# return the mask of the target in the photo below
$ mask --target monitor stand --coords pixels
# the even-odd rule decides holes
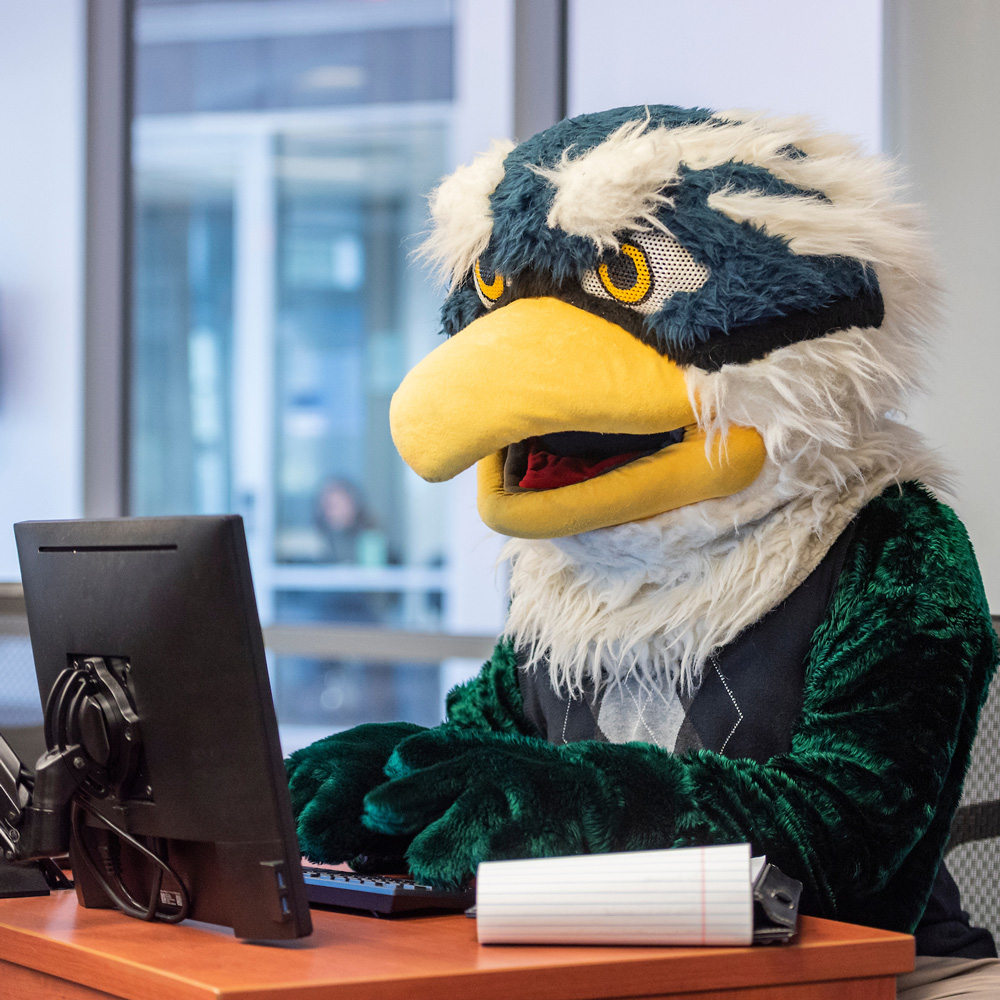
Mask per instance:
[[[7,898],[49,895],[52,889],[64,889],[73,888],[73,883],[51,859],[15,864],[0,858],[0,899]]]
[[[0,898],[46,895],[54,888],[70,888],[74,885],[62,872],[58,865],[48,857],[20,863],[13,863],[3,857],[4,852],[0,850]],[[6,816],[0,818],[10,820],[15,814],[12,810],[13,799],[24,800],[20,790],[24,784],[24,768],[17,754],[6,740],[0,734],[0,810],[4,810]],[[10,828],[5,832],[10,836]]]
[[[141,755],[141,740],[136,716],[117,672],[127,670],[127,663],[95,657],[77,659],[57,677],[45,709],[45,736],[48,749],[37,761],[35,773],[30,772],[7,740],[0,736],[0,897],[43,895],[53,888],[73,887],[52,858],[65,855],[70,846],[70,803],[80,786],[101,790],[109,781],[120,788],[134,776]]]

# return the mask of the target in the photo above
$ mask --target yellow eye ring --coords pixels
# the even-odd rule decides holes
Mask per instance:
[[[650,293],[652,286],[651,272],[645,253],[637,246],[627,243],[621,243],[620,254],[628,257],[634,266],[635,272],[635,280],[629,287],[621,287],[616,283],[606,262],[599,264],[597,271],[603,286],[612,297],[623,303],[634,304],[642,302]]]
[[[489,307],[501,297],[505,289],[505,284],[501,274],[494,271],[493,281],[489,284],[485,280],[480,269],[480,260],[477,259],[474,266],[474,273],[477,290],[485,305]]]

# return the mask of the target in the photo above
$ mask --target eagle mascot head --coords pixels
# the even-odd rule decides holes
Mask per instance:
[[[941,482],[934,458],[898,415],[918,376],[923,328],[933,316],[933,285],[922,235],[911,207],[899,202],[893,169],[881,158],[863,155],[850,139],[818,133],[808,120],[648,105],[570,118],[519,144],[500,142],[446,179],[431,196],[432,232],[423,248],[451,284],[442,312],[445,340],[407,375],[391,403],[392,436],[404,460],[427,481],[446,480],[478,462],[478,506],[485,524],[510,537],[511,598],[506,635],[562,690],[632,677],[658,687],[693,688],[711,654],[785,598],[807,577],[858,510],[895,481]]]

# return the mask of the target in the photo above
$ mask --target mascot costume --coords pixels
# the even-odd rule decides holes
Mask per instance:
[[[403,723],[362,725],[292,754],[287,766],[302,850],[315,860],[381,867],[390,859],[432,883],[461,884],[485,860],[745,842],[803,884],[802,912],[918,934],[918,952],[974,957],[994,955],[989,934],[969,927],[942,859],[998,646],[970,542],[956,516],[933,495],[943,475],[924,441],[897,419],[906,394],[917,384],[925,330],[935,317],[929,259],[911,207],[896,202],[892,170],[840,137],[818,134],[805,121],[650,105],[567,119],[521,144],[499,144],[445,180],[431,198],[434,229],[424,249],[451,280],[442,321],[448,338],[409,373],[391,403],[393,437],[404,460],[425,479],[441,482],[478,462],[478,508],[486,524],[509,537],[510,601],[506,631],[478,676],[448,694],[446,722],[430,730]]]

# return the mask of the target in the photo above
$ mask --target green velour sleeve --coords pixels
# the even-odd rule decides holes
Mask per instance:
[[[512,643],[508,640],[501,640],[495,647],[490,658],[476,676],[449,692],[446,699],[447,725],[464,730],[476,730],[535,736],[540,735],[524,714],[523,700],[518,679],[518,659]]]
[[[922,915],[958,800],[979,710],[997,660],[997,646],[971,545],[955,515],[913,484],[884,493],[858,516],[853,542],[826,618],[814,635],[806,667],[805,703],[788,752],[763,763],[701,751],[678,757],[649,744],[583,742],[557,747],[514,727],[443,727],[402,740],[386,764],[387,781],[366,796],[362,821],[371,831],[412,838],[406,855],[415,874],[451,884],[471,874],[480,860],[747,841],[788,874],[804,882],[803,912],[910,931]]]

